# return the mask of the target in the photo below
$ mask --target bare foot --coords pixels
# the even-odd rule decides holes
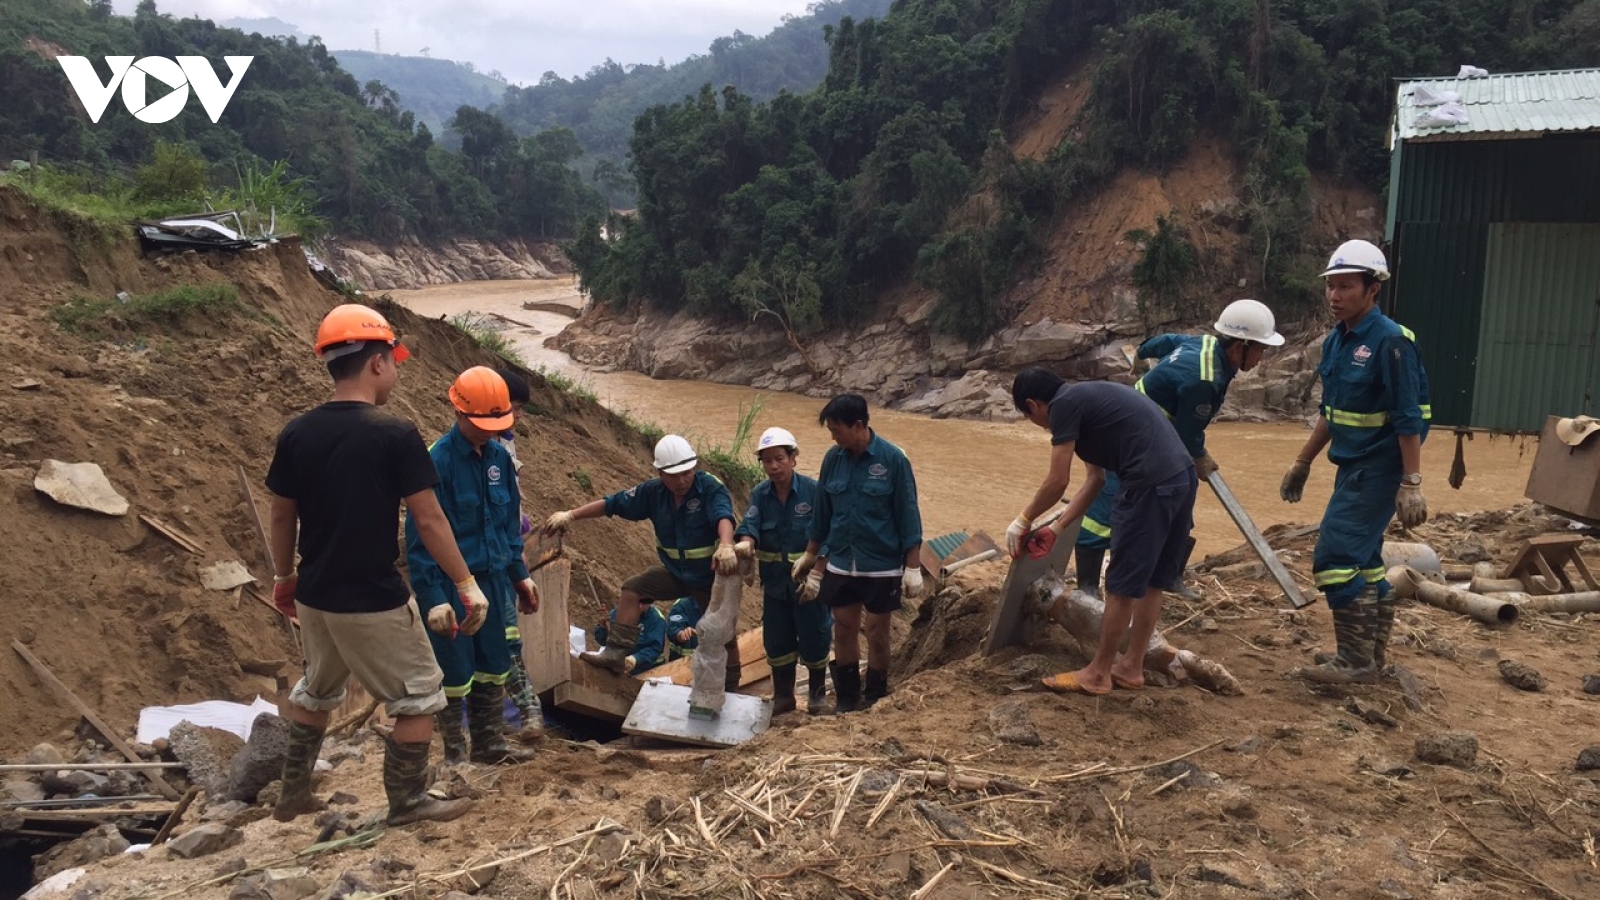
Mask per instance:
[[[1110,673],[1110,681],[1115,687],[1127,690],[1138,690],[1144,687],[1145,681],[1142,669],[1137,670],[1130,674],[1127,668],[1122,665],[1122,658],[1112,665]]]

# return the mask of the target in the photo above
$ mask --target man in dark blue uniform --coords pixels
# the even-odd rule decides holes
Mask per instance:
[[[1164,334],[1150,338],[1138,347],[1138,358],[1159,360],[1155,367],[1136,382],[1134,388],[1154,400],[1174,426],[1193,459],[1200,478],[1206,478],[1217,466],[1205,448],[1205,431],[1225,399],[1230,383],[1238,372],[1252,370],[1260,363],[1267,347],[1281,346],[1285,339],[1275,331],[1275,318],[1270,309],[1258,301],[1243,298],[1227,305],[1213,327],[1218,334],[1194,336]],[[1078,587],[1098,596],[1101,565],[1111,537],[1109,515],[1119,483],[1115,475],[1107,472],[1107,484],[1083,518],[1075,549]],[[1180,576],[1178,583],[1163,587],[1180,593],[1185,589]]]
[[[1111,511],[1112,541],[1100,640],[1091,663],[1076,672],[1061,673],[1045,680],[1046,687],[1059,692],[1102,695],[1116,687],[1142,688],[1144,651],[1159,619],[1162,597],[1160,586],[1173,584],[1180,576],[1198,483],[1192,458],[1160,408],[1147,397],[1125,385],[1108,382],[1066,383],[1058,374],[1034,366],[1017,374],[1012,389],[1014,405],[1030,422],[1051,432],[1052,450],[1049,472],[1030,502],[1007,531],[1007,548],[1015,559],[1032,537],[1033,523],[1062,498],[1070,484],[1074,455],[1085,461],[1089,475],[1058,521],[1069,522],[1084,514],[1105,485],[1108,471],[1116,473],[1121,483]],[[1129,642],[1126,654],[1117,653],[1126,634]]]
[[[1321,418],[1280,486],[1282,500],[1300,501],[1312,460],[1331,443],[1329,458],[1338,468],[1333,494],[1324,513],[1313,560],[1314,580],[1326,599],[1334,620],[1337,649],[1333,654],[1319,654],[1316,665],[1298,671],[1312,681],[1338,683],[1373,681],[1383,668],[1396,604],[1381,557],[1384,532],[1395,514],[1407,529],[1426,522],[1427,506],[1421,490],[1420,459],[1430,414],[1427,377],[1417,352],[1414,333],[1383,315],[1377,308],[1377,295],[1390,274],[1384,253],[1369,242],[1354,239],[1337,248],[1324,271],[1325,295],[1337,323],[1324,342],[1318,372],[1322,385]]]
[[[699,459],[687,440],[677,434],[662,436],[655,448],[655,464],[659,477],[572,510],[553,513],[544,525],[547,535],[566,531],[574,521],[612,515],[633,521],[649,520],[654,525],[659,563],[623,582],[603,650],[584,653],[580,658],[594,665],[624,674],[639,641],[640,601],[669,601],[692,595],[704,609],[708,607],[715,575],[736,576],[738,560],[733,548],[734,518],[729,491],[715,476],[697,469]],[[729,641],[728,689],[736,691],[739,667],[736,641]]]
[[[798,662],[808,668],[808,714],[820,713],[824,702],[832,620],[827,607],[812,594],[804,597],[791,576],[792,566],[805,554],[817,501],[818,482],[795,471],[799,447],[793,433],[776,427],[767,429],[757,442],[757,457],[769,479],[754,487],[747,511],[736,532],[735,552],[757,562],[763,590],[763,640],[773,677],[773,716],[796,710],[795,689]]]

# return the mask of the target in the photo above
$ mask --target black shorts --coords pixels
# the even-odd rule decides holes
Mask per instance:
[[[831,609],[863,604],[867,612],[881,615],[894,613],[902,608],[902,582],[899,576],[877,577],[843,575],[825,570],[817,598]]]
[[[1140,598],[1151,588],[1165,588],[1176,584],[1181,577],[1188,536],[1193,526],[1192,517],[1198,482],[1195,470],[1191,467],[1156,485],[1134,488],[1123,485],[1114,499],[1111,517],[1110,563],[1105,578],[1105,591],[1127,597]]]

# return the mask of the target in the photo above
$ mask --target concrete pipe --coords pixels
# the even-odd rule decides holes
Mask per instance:
[[[1470,617],[1494,627],[1507,627],[1516,622],[1519,612],[1515,604],[1452,588],[1429,581],[1418,571],[1409,567],[1395,566],[1385,574],[1399,596],[1418,600],[1430,605]]]
[[[1560,612],[1565,613],[1600,612],[1600,592],[1591,591],[1574,593],[1548,595],[1528,597],[1519,604],[1521,609],[1531,612]]]
[[[999,549],[991,549],[969,557],[946,564],[939,569],[938,576],[941,581],[948,578],[951,574],[970,565],[998,558],[1003,554]]]

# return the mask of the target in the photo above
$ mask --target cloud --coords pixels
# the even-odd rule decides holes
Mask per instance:
[[[431,56],[471,62],[481,71],[499,70],[513,81],[534,82],[547,70],[571,78],[610,58],[621,63],[675,62],[690,55],[706,53],[712,40],[737,30],[760,35],[777,26],[784,14],[803,15],[809,0],[584,0],[577,2],[510,0],[223,0],[156,0],[159,11],[179,17],[197,15],[215,20],[275,17],[296,26],[305,34],[320,36],[330,49],[373,49],[375,29],[379,29],[382,52],[414,55],[426,46]],[[136,0],[115,0],[117,11],[130,15]]]

